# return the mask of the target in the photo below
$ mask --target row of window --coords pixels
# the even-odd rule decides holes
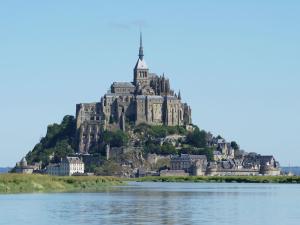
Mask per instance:
[[[92,121],[96,120],[94,121],[99,121],[100,117],[98,116],[91,116],[90,119]]]
[[[145,71],[140,71],[139,73],[139,77],[142,78],[147,78],[147,72]]]
[[[135,89],[123,88],[117,88],[116,87],[115,92],[121,93],[119,92],[126,93],[131,92]]]

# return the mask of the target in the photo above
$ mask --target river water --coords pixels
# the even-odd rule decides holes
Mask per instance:
[[[99,193],[69,193],[47,194],[18,194],[0,195],[0,224],[7,225],[72,225],[133,224],[149,224],[153,225],[164,224],[181,224],[231,225],[235,224],[256,225],[300,225],[300,185],[294,184],[260,184],[210,183],[133,183],[123,187],[114,187]]]

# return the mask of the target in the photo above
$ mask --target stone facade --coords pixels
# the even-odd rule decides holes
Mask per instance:
[[[239,159],[230,159],[219,161],[213,161],[207,162],[206,156],[198,155],[194,155],[182,154],[179,156],[171,156],[171,170],[178,171],[182,170],[185,172],[195,176],[202,176],[206,175],[211,176],[239,176],[246,175],[250,176],[259,175],[269,175],[273,176],[280,175],[280,166],[273,156],[263,156],[255,153],[251,153]]]
[[[100,138],[100,131],[102,130],[100,110],[100,104],[98,103],[90,103],[88,104],[78,104],[76,108],[76,116],[77,130],[78,144],[78,148],[80,152],[88,152],[89,149],[97,144]]]
[[[18,173],[27,174],[31,174],[42,170],[41,169],[42,164],[40,163],[34,163],[33,165],[29,165],[27,162],[26,158],[24,156],[20,162],[16,163],[15,172]]]
[[[84,164],[81,159],[80,159],[77,157],[65,157],[60,163],[56,164],[49,164],[46,168],[46,172],[48,175],[61,176],[71,176],[75,174],[83,174],[84,172]]]
[[[185,172],[185,170],[163,170],[161,171],[160,172],[160,176],[189,176],[189,173]]]
[[[201,175],[205,175],[206,171],[207,161],[207,157],[204,155],[196,155],[182,154],[179,156],[172,156],[171,159],[171,170],[173,170],[177,171],[182,170],[190,174],[199,176]]]
[[[165,125],[169,126],[188,125],[192,123],[191,116],[191,108],[185,103],[181,102],[181,93],[176,94],[170,87],[170,81],[164,75],[160,76],[150,72],[144,58],[142,42],[142,37],[140,37],[139,57],[133,71],[133,82],[114,82],[111,86],[110,90],[101,98],[100,102],[84,104],[77,104],[76,111],[77,125],[78,147],[80,153],[88,153],[90,149],[98,143],[101,133],[105,130],[110,130],[121,129],[125,132],[126,123],[130,122],[137,125],[143,123],[151,125]]]

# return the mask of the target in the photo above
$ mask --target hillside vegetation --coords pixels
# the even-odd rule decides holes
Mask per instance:
[[[176,126],[172,127],[164,126],[151,126],[146,124],[134,125],[132,124],[127,126],[127,133],[120,130],[114,131],[104,131],[97,145],[91,147],[89,153],[100,159],[105,159],[105,145],[108,144],[112,147],[119,147],[134,143],[134,145],[141,148],[145,156],[149,153],[154,153],[160,155],[172,155],[184,153],[187,154],[206,155],[209,160],[213,160],[213,149],[207,146],[206,136],[206,132],[194,126],[194,132],[188,132],[184,126]],[[76,133],[76,120],[74,116],[66,115],[60,124],[53,124],[48,126],[46,134],[26,156],[28,164],[42,162],[42,166],[43,168],[50,163],[56,163],[60,162],[61,158],[74,154],[77,150]],[[99,172],[96,165],[85,165],[88,172]],[[169,141],[165,138],[174,135],[179,137],[175,143],[167,142]],[[163,143],[160,142],[164,139]]]
[[[66,156],[75,152],[76,140],[76,121],[73,116],[67,115],[62,120],[61,124],[53,124],[48,126],[46,136],[42,138],[32,151],[31,151],[25,156],[29,164],[42,161],[44,167],[46,165],[51,161],[54,162],[59,162],[61,158]]]
[[[145,153],[153,153],[161,155],[170,155],[187,154],[202,155],[206,155],[209,160],[213,160],[213,148],[208,147],[206,138],[207,134],[205,130],[201,130],[195,125],[193,131],[187,131],[184,126],[175,126],[171,127],[165,126],[150,126],[145,124],[141,124],[133,128],[135,134],[138,136],[141,141],[138,144],[143,146]],[[178,136],[183,138],[178,138],[175,143],[171,143],[166,140],[162,145],[160,141],[165,138],[173,135]]]

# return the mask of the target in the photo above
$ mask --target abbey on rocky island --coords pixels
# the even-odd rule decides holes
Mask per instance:
[[[100,102],[90,103],[82,103],[76,105],[76,113],[77,129],[79,144],[78,148],[80,153],[88,153],[89,149],[98,142],[101,134],[105,130],[120,129],[126,131],[125,123],[130,122],[136,125],[143,123],[151,125],[163,125],[170,126],[187,125],[192,123],[191,114],[191,109],[189,105],[181,101],[181,95],[180,90],[177,95],[170,87],[170,81],[164,75],[160,76],[154,73],[150,73],[149,69],[144,59],[142,40],[142,36],[140,33],[140,38],[139,57],[133,71],[133,82],[114,82],[111,86],[109,91],[101,98]]]

